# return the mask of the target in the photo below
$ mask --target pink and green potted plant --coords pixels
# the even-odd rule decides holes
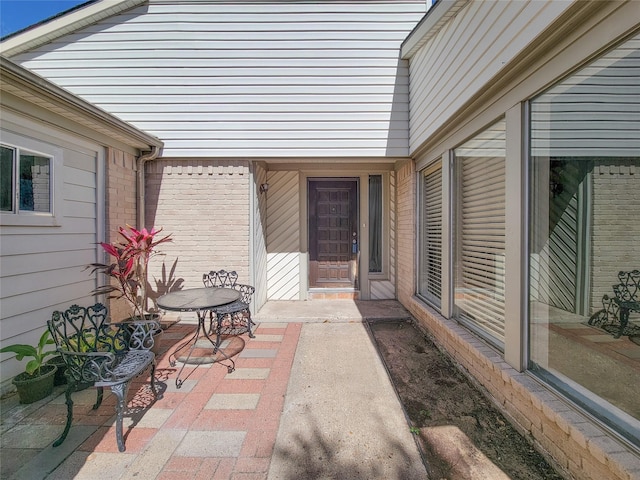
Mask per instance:
[[[149,289],[148,274],[148,265],[151,258],[158,253],[154,249],[160,244],[172,241],[169,235],[157,238],[162,229],[157,230],[153,228],[149,231],[145,228],[139,230],[128,225],[125,227],[119,227],[119,234],[122,238],[121,241],[110,244],[104,242],[100,243],[105,252],[113,258],[113,262],[108,264],[100,263],[93,263],[87,268],[92,268],[91,273],[100,272],[105,274],[116,281],[96,288],[92,293],[96,295],[107,294],[108,298],[125,299],[131,308],[131,317],[144,319],[147,312],[147,306]]]

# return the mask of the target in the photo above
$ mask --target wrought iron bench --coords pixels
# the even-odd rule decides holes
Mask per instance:
[[[102,404],[104,387],[110,387],[116,398],[116,436],[119,452],[125,451],[123,435],[123,414],[125,409],[129,385],[132,379],[151,369],[151,388],[157,399],[154,379],[156,363],[154,353],[149,350],[153,347],[153,335],[162,328],[155,320],[133,321],[109,324],[108,309],[102,303],[88,307],[73,305],[65,311],[55,311],[48,322],[48,326],[59,352],[65,361],[68,384],[66,391],[67,419],[64,431],[52,446],[57,447],[65,440],[70,429],[73,417],[73,401],[70,394],[82,388],[94,385],[97,389],[97,399],[93,409],[97,409]]]
[[[222,335],[240,335],[247,332],[250,338],[255,338],[251,327],[256,324],[251,319],[250,305],[252,296],[255,291],[254,287],[249,285],[237,283],[238,273],[234,271],[218,270],[203,274],[203,282],[205,287],[214,288],[230,288],[241,292],[241,298],[233,303],[219,307],[210,313],[210,333],[214,333],[214,328],[219,342]]]
[[[631,311],[640,312],[640,270],[635,270],[631,271],[619,271],[618,276],[619,283],[613,286],[614,297],[604,294],[602,301],[603,308],[592,315],[587,324],[599,327],[613,334],[614,338],[618,338],[623,335],[631,336],[640,334],[640,327],[629,323],[629,316]]]

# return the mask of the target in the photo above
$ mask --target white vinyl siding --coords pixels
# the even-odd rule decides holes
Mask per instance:
[[[532,156],[569,157],[637,157],[640,150],[640,55],[640,35],[636,35],[622,46],[606,54],[539,97],[531,104]]]
[[[425,1],[415,0],[376,2],[169,2],[150,0],[147,4],[102,21],[12,59],[57,84],[165,141],[164,156],[269,156],[406,156],[408,152],[408,63],[397,58],[401,42],[425,13]]]
[[[96,242],[100,240],[97,234],[99,205],[97,201],[98,181],[99,147],[81,146],[58,140],[56,144],[34,138],[45,137],[50,140],[58,134],[41,125],[31,124],[25,120],[20,120],[24,127],[17,127],[7,121],[14,116],[5,110],[3,117],[2,138],[11,138],[13,142],[31,149],[51,153],[62,163],[54,173],[61,180],[56,225],[3,225],[0,235],[0,327],[2,334],[2,345],[15,343],[36,344],[45,327],[45,323],[53,310],[76,303],[86,303],[95,299],[89,294],[95,287],[95,279],[84,270],[85,266],[97,260]],[[3,381],[24,370],[24,362],[9,360],[12,356],[4,355],[2,365]],[[26,124],[38,130],[24,128]]]
[[[463,8],[426,43],[424,47],[411,58],[410,69],[411,82],[410,89],[411,112],[410,117],[410,153],[414,152],[438,130],[442,124],[464,106],[477,92],[487,88],[506,66],[537,36],[570,6],[572,2],[528,0],[528,1],[496,2],[492,1],[470,2]]]
[[[469,323],[483,334],[500,343],[504,343],[505,299],[504,294],[505,264],[505,123],[504,119],[455,150],[455,163],[458,174],[455,293],[455,302],[460,320]]]
[[[441,160],[437,162],[422,173],[421,204],[421,235],[419,248],[420,266],[419,293],[436,306],[440,307],[442,287],[442,174]]]

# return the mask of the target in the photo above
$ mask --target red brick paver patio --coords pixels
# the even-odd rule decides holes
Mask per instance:
[[[174,324],[164,332],[156,373],[157,384],[163,396],[156,400],[149,390],[146,378],[132,384],[128,397],[128,411],[125,416],[125,434],[126,452],[118,453],[115,436],[114,396],[106,392],[102,406],[94,411],[91,407],[95,399],[95,389],[91,388],[74,394],[74,422],[69,436],[61,447],[51,448],[51,442],[61,433],[66,417],[63,387],[57,387],[56,396],[29,406],[10,405],[11,401],[3,400],[1,478],[51,479],[86,478],[116,479],[127,478],[169,480],[198,479],[266,479],[276,438],[293,360],[301,329],[301,323],[267,323],[258,325],[254,340],[245,335],[233,339],[228,348],[240,352],[235,356],[236,370],[232,373],[217,362],[186,366],[180,377],[186,379],[180,390],[174,385],[180,363],[172,367],[169,362],[169,355],[179,342],[195,330],[194,324]]]

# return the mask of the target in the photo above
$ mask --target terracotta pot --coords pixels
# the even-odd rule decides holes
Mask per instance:
[[[55,375],[57,370],[56,366],[52,364],[46,364],[40,367],[40,374],[35,376],[31,376],[24,372],[13,378],[12,383],[16,386],[21,404],[29,404],[45,398],[50,395],[53,391]]]

